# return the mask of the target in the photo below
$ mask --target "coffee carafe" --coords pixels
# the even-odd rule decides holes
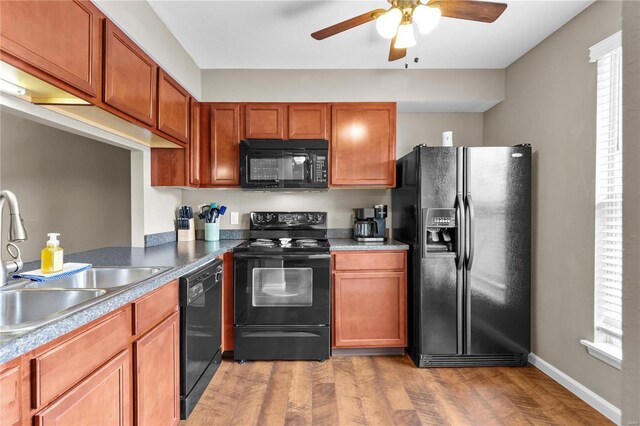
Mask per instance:
[[[372,208],[357,208],[353,209],[354,213],[354,218],[353,239],[360,242],[382,242],[386,241],[386,229],[387,205],[376,205]]]

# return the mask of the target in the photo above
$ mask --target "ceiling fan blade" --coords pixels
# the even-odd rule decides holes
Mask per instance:
[[[392,62],[405,57],[407,52],[407,48],[399,49],[394,47],[396,39],[396,35],[391,41],[391,42],[389,54],[388,61]]]
[[[375,20],[378,15],[384,13],[385,9],[376,9],[336,24],[313,33],[310,35],[317,40],[321,40],[369,22]]]
[[[497,3],[481,1],[467,0],[431,0],[428,5],[440,7],[442,17],[454,18],[482,22],[491,23],[498,19],[507,7],[506,3]]]

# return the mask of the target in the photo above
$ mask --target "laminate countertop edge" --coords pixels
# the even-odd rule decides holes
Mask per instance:
[[[60,318],[40,327],[18,334],[0,333],[0,365],[10,361],[109,313],[180,277],[189,273],[222,254],[229,252],[246,240],[221,240],[217,242],[207,242],[199,240],[190,242],[173,242],[145,248],[123,247],[111,247],[65,255],[65,261],[72,262],[90,263],[96,267],[161,267],[169,269],[119,293],[113,294],[75,313]],[[331,251],[363,251],[408,250],[408,245],[392,240],[382,243],[360,243],[350,239],[329,239]],[[25,270],[39,268],[38,262],[32,262],[25,265]]]
[[[215,243],[201,241],[170,243],[147,248],[113,247],[72,254],[65,256],[65,261],[90,263],[94,266],[137,267],[148,266],[170,268],[165,271],[141,282],[123,292],[114,294],[73,314],[63,317],[40,327],[18,334],[0,333],[0,365],[12,360],[101,317],[190,272],[221,255],[230,251],[244,240],[223,240]]]
[[[368,243],[358,242],[352,239],[329,239],[330,249],[332,251],[378,251],[401,250],[409,250],[409,245],[393,240],[388,240],[385,242],[372,242]]]

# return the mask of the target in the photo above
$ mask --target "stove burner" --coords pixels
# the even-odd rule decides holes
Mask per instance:
[[[275,241],[268,239],[264,239],[260,238],[262,239],[257,239],[257,240],[250,243],[250,246],[259,247],[273,247],[276,245]]]

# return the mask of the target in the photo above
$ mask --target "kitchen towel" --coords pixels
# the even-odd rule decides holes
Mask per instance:
[[[13,275],[13,278],[24,278],[39,282],[47,282],[63,278],[90,269],[93,265],[85,263],[64,263],[62,271],[48,274],[43,273],[40,269],[21,273]]]

